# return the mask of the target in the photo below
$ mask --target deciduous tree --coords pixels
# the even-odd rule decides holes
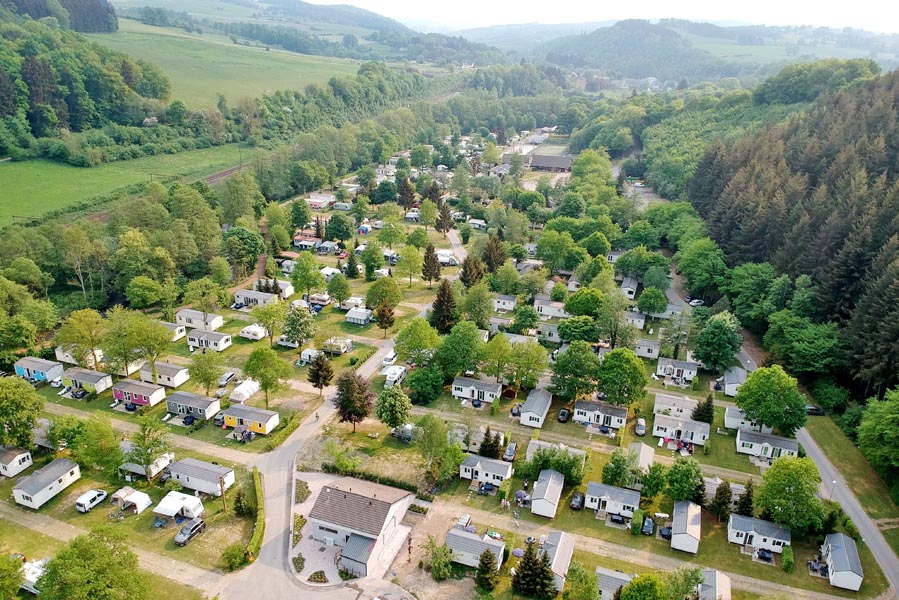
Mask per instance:
[[[423,416],[416,424],[414,443],[416,448],[426,462],[427,465],[426,470],[430,470],[432,464],[440,458],[448,444],[447,431],[446,423],[440,418],[430,413]]]
[[[397,272],[409,278],[409,286],[411,289],[413,276],[420,272],[423,264],[421,255],[419,251],[415,246],[408,245],[400,251],[398,262],[396,266]]]
[[[387,330],[394,325],[395,319],[394,309],[391,305],[389,301],[385,299],[378,304],[374,311],[374,316],[377,322],[378,327],[383,329],[385,340],[387,336]]]
[[[666,294],[660,289],[652,287],[646,287],[641,294],[638,300],[637,305],[640,311],[648,315],[655,313],[664,313],[667,308],[668,302]]]
[[[536,341],[531,341],[515,344],[511,350],[508,365],[507,380],[517,388],[525,387],[532,388],[536,386],[539,379],[547,369],[549,356],[547,350]]]
[[[496,377],[498,383],[502,375],[506,373],[508,363],[510,359],[512,347],[507,337],[502,333],[497,333],[484,347],[482,355],[483,356],[482,369],[485,374]]]
[[[563,600],[595,600],[600,597],[600,593],[596,574],[592,571],[588,571],[581,562],[575,561],[571,563],[566,580],[566,589],[563,595]]]
[[[620,600],[668,600],[668,595],[666,585],[659,576],[653,573],[640,575],[621,588],[620,595]]]
[[[480,329],[489,329],[489,320],[493,313],[493,300],[495,296],[489,289],[486,282],[482,281],[469,288],[463,298],[461,308],[464,315],[470,320],[477,324]]]
[[[659,463],[653,463],[649,468],[642,478],[643,489],[641,491],[642,496],[648,499],[652,499],[659,495],[664,490],[667,483],[667,467]]]
[[[781,456],[764,472],[755,502],[757,507],[779,525],[801,532],[808,532],[821,527],[824,514],[823,504],[818,492],[821,481],[817,468],[811,459],[788,456]]]
[[[430,403],[438,398],[443,389],[444,376],[442,371],[437,365],[430,365],[426,367],[419,367],[411,372],[406,381],[410,392],[410,400],[417,405],[425,405]]]
[[[778,429],[786,435],[791,435],[806,423],[806,398],[799,392],[796,379],[787,374],[779,364],[768,367],[762,367],[751,373],[737,391],[736,402],[750,420]]]
[[[63,322],[56,336],[56,340],[73,355],[80,365],[86,366],[83,361],[90,360],[95,369],[100,363],[97,350],[101,346],[101,342],[106,331],[107,324],[97,311],[90,309],[75,310]]]
[[[0,379],[0,421],[3,425],[0,429],[0,445],[28,448],[33,447],[33,429],[44,408],[44,400],[29,383],[19,378],[5,377]]]
[[[730,365],[740,348],[742,341],[742,336],[739,332],[740,325],[736,318],[729,312],[723,312],[712,316],[698,334],[695,357],[713,371],[721,371]]]
[[[580,341],[573,341],[567,350],[559,354],[552,366],[552,374],[553,393],[567,400],[572,400],[596,390],[596,380],[599,369],[599,359],[588,343]]]
[[[378,396],[375,405],[375,416],[383,423],[389,427],[394,428],[401,427],[410,422],[411,414],[411,402],[408,396],[403,393],[400,385],[395,385],[390,387],[386,387]]]
[[[269,408],[270,395],[283,387],[285,380],[289,378],[292,373],[290,365],[286,362],[271,348],[257,347],[250,353],[244,366],[244,374],[257,381],[264,395],[266,408]]]
[[[150,467],[162,454],[171,450],[168,427],[158,419],[150,415],[144,415],[138,418],[138,431],[130,435],[131,447],[127,456],[128,461],[141,466],[145,473],[150,473]]]
[[[624,406],[630,406],[643,398],[648,380],[643,363],[630,348],[618,348],[606,354],[601,363],[598,371],[599,387],[606,395],[606,399],[609,403]]]
[[[327,292],[334,300],[338,305],[349,298],[351,293],[349,284],[346,277],[342,274],[339,273],[332,276],[331,281],[328,282],[327,287]]]
[[[352,371],[345,371],[338,376],[336,381],[337,391],[334,401],[338,414],[339,422],[350,422],[353,426],[353,433],[355,433],[356,424],[368,417],[372,409],[374,396],[370,390],[368,381]]]
[[[471,370],[476,370],[481,359],[484,346],[483,338],[476,325],[468,320],[455,325],[446,337],[434,357],[434,362],[440,366],[447,377],[453,377],[461,373]]]
[[[307,298],[311,295],[313,291],[324,289],[326,285],[326,281],[324,276],[321,272],[321,266],[309,252],[300,252],[295,260],[295,264],[290,276],[293,284],[297,289],[305,291],[305,297]]]
[[[266,329],[270,343],[270,347],[274,348],[274,338],[284,326],[288,311],[288,304],[277,300],[267,304],[259,304],[253,307],[250,311],[250,316],[260,325]]]
[[[672,466],[668,469],[667,478],[668,489],[667,494],[673,501],[690,500],[696,502],[699,494],[699,490],[704,487],[701,468],[696,460],[691,457],[678,456]],[[701,498],[697,503],[702,504]]]
[[[403,296],[402,292],[396,282],[392,277],[382,277],[377,280],[369,289],[366,295],[365,303],[367,308],[373,309],[385,302],[394,308],[402,301]]]

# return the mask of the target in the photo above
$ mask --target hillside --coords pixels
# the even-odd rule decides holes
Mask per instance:
[[[584,34],[600,28],[612,25],[614,21],[604,22],[549,24],[534,23],[501,25],[461,30],[454,33],[475,43],[487,44],[503,50],[525,55],[530,54],[535,46],[562,37]]]
[[[344,4],[326,5],[311,4],[300,0],[268,0],[266,12],[280,14],[304,22],[333,24],[356,27],[385,32],[409,35],[415,33],[411,29],[393,19],[353,6]]]
[[[81,32],[108,32],[117,30],[117,21],[115,12],[110,4],[105,0],[0,0],[0,5],[20,16],[29,16],[35,19],[50,17],[56,18],[61,27]]]

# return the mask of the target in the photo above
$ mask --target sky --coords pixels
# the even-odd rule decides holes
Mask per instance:
[[[451,2],[437,2],[425,0],[310,0],[322,4],[351,4],[396,19],[419,30],[441,31],[515,23],[555,23],[594,22],[635,18],[645,19],[674,18],[730,24],[805,25],[841,28],[848,27],[899,34],[899,4],[893,0],[857,0],[849,4],[834,1],[782,0],[752,0],[743,2],[723,0],[643,0],[638,4],[631,2],[598,2],[594,0],[555,0],[551,2],[538,2],[534,0],[455,0]]]

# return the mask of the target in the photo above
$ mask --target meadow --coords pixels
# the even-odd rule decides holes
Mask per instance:
[[[354,74],[358,69],[359,61],[306,55],[255,47],[236,45],[226,36],[209,33],[189,34],[181,30],[149,26],[130,19],[119,18],[119,32],[108,34],[89,34],[89,38],[98,43],[136,58],[150,61],[162,68],[172,83],[172,98],[182,99],[189,107],[214,107],[220,93],[232,104],[245,97],[255,97],[262,94],[288,88],[301,90],[311,83],[325,84],[331,77]]]

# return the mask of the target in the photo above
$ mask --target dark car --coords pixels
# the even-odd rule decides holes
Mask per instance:
[[[88,394],[87,390],[86,390],[82,388],[77,388],[79,389],[75,389],[72,393],[72,397],[75,399],[82,399]]]
[[[482,401],[479,399],[472,399],[471,403],[472,407],[476,408],[480,408],[482,405]]]
[[[560,409],[558,416],[558,422],[565,423],[569,421],[571,417],[571,412],[567,409]]]
[[[654,521],[651,516],[645,516],[643,521],[642,530],[641,530],[644,535],[653,535],[655,529],[655,525]]]
[[[572,495],[571,500],[569,505],[571,509],[576,510],[581,510],[583,507],[585,498],[583,493],[579,492],[574,492]]]
[[[659,533],[663,540],[671,540],[672,534],[672,529],[669,527],[664,527],[659,530]]]
[[[174,539],[174,543],[179,546],[184,546],[192,539],[204,531],[206,527],[205,521],[198,517],[187,522],[176,535]]]
[[[624,516],[616,514],[612,514],[611,516],[610,514],[610,520],[611,522],[616,524],[623,525],[627,522]]]
[[[189,426],[193,425],[197,420],[197,418],[193,415],[188,415],[184,417],[183,421],[184,425]]]
[[[814,416],[821,416],[825,415],[824,409],[813,405],[806,405],[805,409],[807,415]]]

